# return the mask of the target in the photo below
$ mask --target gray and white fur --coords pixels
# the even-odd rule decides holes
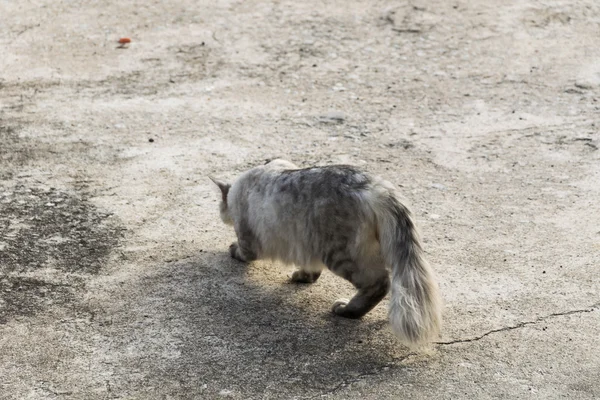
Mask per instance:
[[[350,166],[340,165],[300,169],[289,161],[275,160],[244,173],[231,185],[214,180],[221,190],[220,216],[224,222],[234,226],[238,241],[230,246],[230,255],[239,261],[248,262],[258,259],[278,260],[299,267],[292,275],[292,282],[313,283],[318,279],[324,267],[352,283],[358,289],[356,294],[350,301],[342,299],[335,302],[332,309],[335,314],[349,318],[360,318],[376,306],[385,296],[391,287],[389,318],[394,333],[406,344],[411,347],[423,344],[438,336],[441,322],[441,301],[438,287],[432,269],[425,260],[418,233],[409,210],[399,199],[392,184]],[[388,269],[392,270],[391,284]]]

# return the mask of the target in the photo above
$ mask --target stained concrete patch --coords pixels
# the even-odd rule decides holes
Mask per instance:
[[[110,220],[110,214],[99,211],[80,194],[49,188],[31,187],[20,184],[15,186],[0,189],[0,273],[4,276],[0,280],[0,323],[4,323],[13,315],[29,316],[51,304],[65,304],[75,299],[75,290],[84,286],[82,275],[96,274],[100,270],[109,254],[118,243],[123,231],[116,223]],[[53,281],[48,281],[47,276],[52,276]]]
[[[23,272],[43,268],[59,269],[66,272],[97,273],[107,255],[117,243],[122,233],[121,228],[116,227],[106,221],[111,215],[98,210],[84,198],[74,194],[52,189],[31,188],[21,185],[5,190],[0,195],[0,228],[3,232],[2,239],[4,250],[0,255],[0,262],[3,272]]]
[[[14,166],[23,165],[26,161],[32,157],[32,151],[30,147],[16,148],[19,141],[17,133],[19,128],[19,126],[11,124],[4,120],[0,119],[0,139],[2,143],[0,146],[0,165],[4,166],[0,170],[0,180],[4,180],[12,178],[14,174]],[[12,166],[9,169],[8,166]]]
[[[31,122],[23,118],[4,118],[0,111],[0,181],[7,181],[17,176],[29,176],[25,171],[30,167],[35,167],[49,158],[69,158],[76,154],[81,154],[85,157],[92,153],[91,157],[98,156],[97,153],[90,152],[87,144],[80,139],[54,142],[48,138],[55,136],[62,136],[72,131],[72,127],[64,122],[50,121],[44,121],[43,126],[29,132],[26,131]],[[22,107],[24,98],[18,102]]]
[[[39,311],[55,305],[59,305],[71,302],[75,299],[74,289],[73,285],[51,283],[40,279],[21,277],[4,277],[0,279],[0,324],[6,324],[13,316],[22,316],[29,317],[34,315]]]

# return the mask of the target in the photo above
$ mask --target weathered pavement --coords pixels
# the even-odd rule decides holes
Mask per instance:
[[[109,1],[79,5],[70,1],[0,2],[0,399],[167,399],[184,398],[481,399],[496,398],[595,399],[600,397],[600,133],[600,4],[596,1],[482,1],[282,1],[159,2]],[[206,175],[227,179],[272,157],[284,157],[302,165],[352,162],[398,184],[416,212],[429,259],[438,273],[445,303],[443,336],[428,354],[413,354],[395,340],[386,326],[386,301],[361,321],[340,320],[328,313],[333,300],[353,294],[351,286],[327,273],[313,286],[288,285],[289,268],[260,261],[246,268],[226,256],[234,234],[218,220],[217,195]],[[125,35],[133,42],[121,50],[115,42]]]

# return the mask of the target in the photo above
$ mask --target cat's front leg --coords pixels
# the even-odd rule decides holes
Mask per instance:
[[[252,230],[246,220],[240,218],[235,225],[235,229],[238,241],[231,244],[229,249],[231,257],[242,262],[249,262],[258,259],[258,251],[260,247],[254,235]]]
[[[229,250],[231,257],[239,261],[244,262],[249,262],[255,260],[257,257],[255,253],[248,246],[244,246],[244,242],[235,242],[230,245]]]

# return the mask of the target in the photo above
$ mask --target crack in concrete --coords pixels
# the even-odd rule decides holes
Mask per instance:
[[[47,387],[41,386],[43,387],[37,387],[40,389],[47,392],[52,394],[55,396],[68,396],[73,394],[73,391],[68,391],[70,390],[65,391],[61,390],[56,390],[49,386]]]
[[[524,326],[533,325],[544,321],[548,319],[560,316],[565,316],[575,314],[592,312],[600,306],[600,301],[586,308],[554,313],[544,316],[539,317],[533,321],[529,321],[519,322],[518,324],[501,328],[491,330],[481,335],[472,338],[464,339],[458,339],[450,341],[440,342],[435,342],[433,343],[441,346],[446,345],[451,345],[461,343],[465,343],[477,341],[485,337],[494,333],[508,331],[524,327]]]
[[[343,379],[340,383],[330,389],[318,394],[309,397],[305,397],[306,400],[324,397],[330,395],[347,386],[357,382],[367,377],[372,376],[379,374],[385,370],[390,369],[396,366],[398,362],[401,362],[412,356],[416,355],[416,353],[410,353],[402,357],[396,358],[392,362],[382,366],[374,370],[368,372],[364,372],[354,377],[348,378]]]
[[[494,333],[508,331],[539,323],[551,318],[562,316],[592,312],[600,307],[600,301],[586,308],[553,313],[539,317],[532,321],[527,321],[521,322],[515,325],[505,327],[491,330],[477,337],[443,342],[435,342],[433,343],[441,346],[462,343],[474,342]],[[305,397],[306,400],[320,398],[330,395],[349,385],[357,382],[367,377],[376,375],[397,365],[396,362],[401,362],[411,356],[416,355],[415,353],[410,353],[402,357],[394,359],[394,362],[387,364],[372,371],[362,373],[355,377],[345,379],[332,388],[318,394],[309,397]]]

